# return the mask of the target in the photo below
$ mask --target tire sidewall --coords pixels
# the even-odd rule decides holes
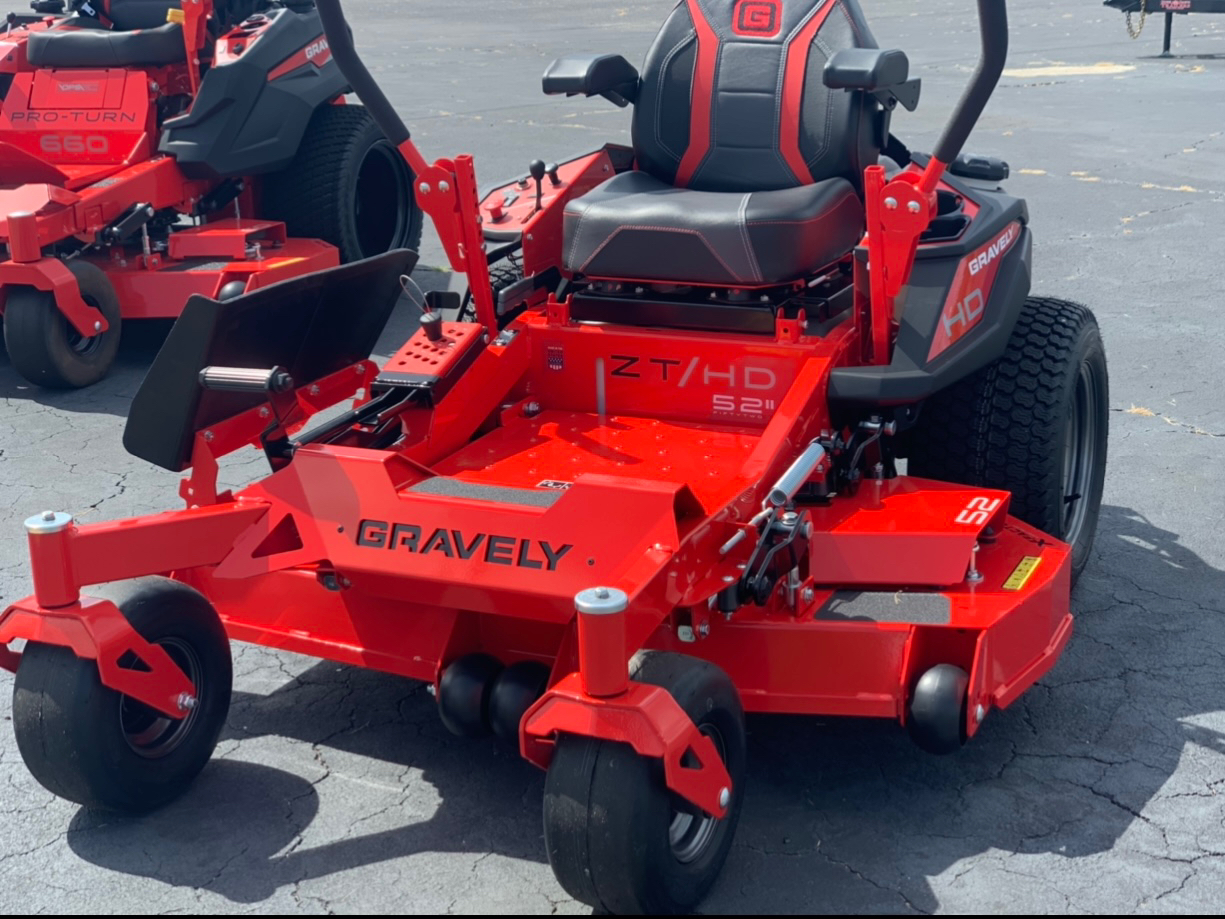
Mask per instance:
[[[363,252],[356,208],[358,202],[360,171],[365,159],[380,150],[389,157],[403,184],[408,210],[400,215],[404,223],[386,251],[420,245],[413,240],[419,239],[421,212],[415,205],[412,175],[405,162],[374,121],[369,118],[347,153],[343,179],[345,191],[344,201],[345,211],[340,217],[344,242],[341,256],[348,262],[383,254],[379,252]]]
[[[1075,581],[1087,565],[1095,538],[1105,480],[1105,468],[1108,442],[1109,406],[1108,378],[1104,347],[1097,324],[1091,320],[1081,325],[1074,350],[1074,359],[1067,361],[1059,403],[1064,409],[1059,427],[1053,432],[1052,453],[1062,470],[1062,460],[1068,445],[1067,414],[1074,410],[1081,367],[1088,363],[1096,379],[1097,405],[1089,407],[1096,415],[1094,422],[1094,462],[1089,490],[1078,500],[1088,501],[1088,509],[1079,534],[1072,547],[1072,576]],[[1049,527],[1043,528],[1063,540],[1065,502],[1064,483],[1060,474],[1048,499]]]
[[[77,658],[67,647],[39,646],[36,654],[18,668],[13,710],[38,704],[37,714],[22,714],[22,729],[27,735],[18,742],[32,772],[50,790],[90,807],[137,814],[158,808],[181,795],[211,757],[228,713],[232,684],[232,667],[228,638],[214,609],[202,595],[186,585],[163,578],[149,578],[97,590],[113,601],[136,631],[151,644],[173,638],[192,647],[201,668],[201,682],[194,722],[177,746],[156,759],[136,753],[124,737],[121,719],[122,694],[102,684],[96,661]],[[29,761],[49,744],[38,742],[38,733],[53,735],[54,748],[64,753],[48,764]]]
[[[729,678],[715,665],[679,654],[642,651],[631,663],[631,676],[635,681],[664,686],[699,729],[709,724],[718,730],[724,746],[725,766],[733,781],[732,799],[726,816],[716,824],[714,837],[699,858],[687,864],[679,862],[672,851],[668,836],[673,805],[679,803],[665,785],[662,763],[653,760],[650,764],[654,777],[649,813],[641,813],[644,828],[643,845],[649,847],[651,854],[640,862],[645,871],[644,890],[664,892],[667,901],[652,904],[654,911],[669,912],[699,902],[708,892],[724,863],[733,841],[743,802],[747,754],[742,704]]]

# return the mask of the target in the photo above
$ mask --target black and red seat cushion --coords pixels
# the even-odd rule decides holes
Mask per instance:
[[[27,48],[28,59],[34,66],[53,67],[109,67],[162,66],[186,60],[186,49],[181,25],[166,22],[169,10],[182,10],[181,0],[107,0],[100,4],[102,15],[112,23],[110,29],[97,19],[79,15],[68,17],[51,29],[31,34]]]
[[[875,101],[863,93],[827,89],[822,80],[827,59],[842,48],[876,48],[876,43],[855,0],[679,0],[647,55],[632,128],[639,177],[620,176],[566,206],[565,266],[570,271],[598,277],[670,282],[772,284],[797,280],[849,251],[862,232],[863,217],[857,194],[864,168],[879,158]],[[803,243],[784,242],[788,226]]]

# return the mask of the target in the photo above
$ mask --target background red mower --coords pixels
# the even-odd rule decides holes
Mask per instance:
[[[313,3],[229,0],[182,4],[177,0],[74,0],[66,17],[63,3],[42,1],[35,8],[61,14],[12,17],[0,41],[0,242],[8,243],[9,259],[0,263],[0,304],[8,353],[18,371],[30,381],[53,387],[87,386],[104,376],[116,354],[123,319],[176,317],[191,294],[227,299],[278,281],[419,242],[422,218],[413,203],[410,172],[363,108],[340,105],[349,88],[331,56]]]
[[[472,322],[439,321],[447,294],[428,295],[429,320],[381,370],[366,360],[415,259],[403,250],[226,300],[191,299],[134,401],[124,442],[132,453],[170,470],[190,470],[181,511],[85,527],[52,512],[28,520],[35,592],[0,618],[0,641],[28,640],[27,652],[4,657],[17,671],[14,724],[29,768],[49,789],[90,806],[143,811],[182,792],[210,754],[230,696],[227,636],[430,681],[447,727],[466,736],[496,731],[547,772],[543,820],[551,866],[571,896],[617,913],[691,909],[711,887],[729,851],[744,793],[745,711],[896,718],[926,750],[951,753],[1051,668],[1070,637],[1069,589],[1093,542],[1105,461],[1107,368],[1093,315],[1073,303],[1028,296],[1031,241],[1025,204],[1002,191],[1003,162],[959,154],[1004,65],[1008,29],[1002,0],[979,0],[984,60],[932,156],[913,155],[888,132],[892,110],[919,102],[904,53],[877,49],[855,2],[688,0],[676,6],[641,72],[618,56],[566,57],[548,69],[545,91],[603,96],[635,107],[635,148],[609,147],[556,167],[536,162],[527,176],[479,200],[471,157],[426,163],[354,52],[338,1],[318,5],[337,62],[415,174],[419,204],[433,216],[453,267],[470,278]],[[264,449],[272,474],[238,493],[217,492],[217,458],[252,443]],[[82,586],[129,580],[107,599],[80,596]],[[310,417],[359,393],[349,410],[307,427]]]

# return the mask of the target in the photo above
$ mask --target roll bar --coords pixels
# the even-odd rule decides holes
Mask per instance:
[[[346,20],[340,0],[316,0],[316,6],[332,56],[344,77],[385,135],[395,146],[402,147],[410,141],[411,133],[364,64],[354,47],[351,30]],[[406,152],[414,171],[420,173],[425,167],[424,160],[411,163],[411,155]]]
[[[969,136],[982,114],[997,85],[1005,65],[1008,51],[1009,35],[1006,0],[977,0],[982,53],[971,80],[933,152],[934,159],[944,166],[952,163],[961,152]]]

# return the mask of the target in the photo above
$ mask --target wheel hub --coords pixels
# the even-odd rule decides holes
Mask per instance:
[[[177,638],[169,638],[156,642],[183,671],[197,690],[190,704],[180,704],[186,715],[181,719],[174,719],[128,696],[120,696],[119,714],[122,733],[130,749],[138,755],[148,759],[162,758],[177,748],[189,734],[197,717],[203,689],[203,669],[197,653],[188,644]]]
[[[719,819],[702,813],[674,806],[672,819],[669,826],[669,842],[674,856],[682,865],[694,862],[706,853],[714,836]],[[704,724],[699,727],[700,732],[712,740],[721,759],[726,757],[724,740],[714,725]]]

